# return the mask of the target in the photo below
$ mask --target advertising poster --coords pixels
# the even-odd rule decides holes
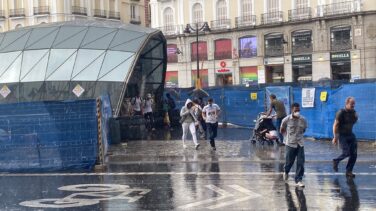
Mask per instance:
[[[168,88],[177,88],[178,86],[178,71],[167,71],[166,74],[165,83],[165,87]]]
[[[314,107],[315,90],[315,88],[302,88],[302,106],[303,108],[307,108]]]
[[[257,55],[257,38],[255,37],[244,37],[239,39],[239,54],[240,58],[247,58],[256,57]]]
[[[265,73],[265,69],[264,66],[258,66],[257,69],[258,82],[259,84],[266,83]]]
[[[257,75],[258,70],[256,66],[252,66],[254,67],[241,67],[240,71],[242,84],[247,85],[245,84],[252,85],[257,85],[258,83],[258,73]]]
[[[208,70],[206,69],[201,69],[199,73],[200,74],[201,84],[202,88],[208,87]],[[195,84],[197,75],[196,70],[192,70],[191,75],[192,73],[192,85],[194,88]]]

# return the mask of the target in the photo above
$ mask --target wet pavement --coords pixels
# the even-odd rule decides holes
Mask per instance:
[[[332,171],[331,160],[340,153],[340,149],[326,141],[307,140],[305,146],[306,159],[304,183],[306,188],[296,188],[292,172],[287,183],[282,180],[282,172],[284,160],[284,147],[254,144],[247,141],[251,131],[244,129],[219,129],[217,151],[212,151],[206,141],[200,140],[201,145],[198,151],[194,150],[193,142],[187,142],[188,148],[183,149],[180,137],[181,132],[177,130],[170,132],[159,132],[152,134],[145,141],[132,141],[111,147],[107,160],[108,165],[106,171],[76,172],[78,171],[66,172],[0,174],[0,210],[142,210],[376,210],[376,147],[374,142],[359,142],[358,161],[355,167],[356,179],[347,179],[344,175],[346,160],[340,164],[340,171],[336,173]]]

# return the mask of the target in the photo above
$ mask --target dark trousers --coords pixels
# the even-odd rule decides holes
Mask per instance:
[[[148,112],[144,114],[144,117],[146,121],[147,125],[146,125],[148,129],[150,129],[154,127],[154,119],[153,114],[152,112]]]
[[[344,159],[348,157],[349,157],[348,162],[346,167],[346,171],[348,172],[352,172],[352,171],[357,159],[357,142],[356,138],[354,134],[348,135],[341,135],[340,133],[339,138],[339,142],[341,146],[342,150],[342,154],[338,157],[334,159],[334,161],[339,162]]]
[[[282,121],[285,117],[281,117],[283,118],[277,118],[276,121],[276,127],[278,134],[279,140],[282,144],[283,142],[283,137],[281,133],[280,132],[280,128]]]
[[[209,136],[211,147],[215,147],[215,138],[217,137],[217,133],[218,123],[206,123],[208,132],[209,134]]]
[[[297,160],[295,178],[295,182],[298,182],[302,180],[304,173],[304,166],[305,160],[304,147],[299,146],[296,148],[291,147],[286,145],[286,157],[284,169],[285,173],[287,173],[288,174],[294,163],[295,159]]]

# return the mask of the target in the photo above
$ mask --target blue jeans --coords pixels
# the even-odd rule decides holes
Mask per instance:
[[[342,150],[342,154],[338,157],[334,159],[332,159],[338,163],[342,160],[348,157],[349,157],[348,162],[346,167],[346,171],[348,172],[352,172],[352,171],[357,159],[357,142],[356,138],[354,134],[348,135],[341,135],[340,133],[339,138],[339,142],[341,146]]]
[[[215,147],[215,139],[217,136],[217,134],[218,122],[216,123],[206,123],[208,132],[209,134],[210,143],[211,147]]]
[[[285,149],[286,155],[286,157],[284,169],[285,173],[288,174],[294,163],[296,157],[297,162],[296,166],[295,181],[296,183],[302,180],[304,173],[304,166],[305,160],[304,147],[298,145],[297,149],[286,145],[286,151]]]
[[[283,137],[281,133],[280,132],[280,128],[282,121],[285,117],[281,117],[283,118],[277,118],[276,121],[276,127],[278,134],[279,140],[282,144],[283,142]]]

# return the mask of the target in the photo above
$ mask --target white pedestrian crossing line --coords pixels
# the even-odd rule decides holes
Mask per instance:
[[[211,175],[232,176],[271,176],[282,175],[282,172],[95,172],[91,173],[0,173],[0,177],[26,177],[33,176],[37,177],[50,176],[137,176],[144,175],[142,176],[153,175],[190,175],[207,176]],[[308,172],[304,175],[313,176],[342,176],[346,174],[338,172],[336,173],[330,172]],[[376,176],[376,172],[354,172],[358,176]],[[293,171],[290,175],[294,175]]]

